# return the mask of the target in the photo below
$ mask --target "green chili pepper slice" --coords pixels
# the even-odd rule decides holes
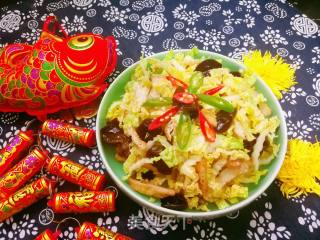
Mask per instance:
[[[181,113],[176,130],[176,137],[177,143],[180,149],[183,150],[187,147],[189,140],[191,136],[191,131],[192,121],[189,115],[184,113]]]
[[[202,86],[203,82],[203,78],[204,78],[202,73],[198,71],[197,71],[193,73],[190,79],[189,88],[188,86],[188,91],[193,94],[195,94],[200,87]]]
[[[145,107],[157,107],[168,106],[172,105],[172,99],[170,98],[152,98],[147,100],[143,103],[144,108]]]
[[[202,94],[197,94],[197,95],[200,100],[201,101],[205,103],[215,107],[221,110],[228,112],[233,112],[234,110],[234,108],[232,104],[226,100],[218,96],[213,96]]]

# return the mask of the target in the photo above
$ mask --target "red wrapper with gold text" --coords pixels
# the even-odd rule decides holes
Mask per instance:
[[[48,202],[48,206],[51,207],[54,212],[59,213],[67,213],[74,212],[78,213],[91,212],[111,212],[115,211],[115,193],[112,191],[88,191],[86,192],[62,192],[54,194],[52,198]]]
[[[62,140],[68,142],[88,147],[92,147],[92,146],[96,145],[95,132],[93,129],[90,129],[77,126],[71,124],[56,120],[48,120],[43,123],[42,128],[42,134],[46,135],[50,137]]]
[[[21,131],[15,136],[13,138],[4,148],[0,150],[0,176],[4,174],[12,165],[13,163],[24,155],[29,147],[33,144],[34,140],[33,135],[33,131],[30,130],[25,132]]]
[[[15,165],[6,173],[0,178],[0,198],[5,198],[20,188],[32,177],[41,169],[44,164],[47,157],[46,153],[37,148],[33,149],[28,155]]]
[[[29,206],[46,196],[48,196],[54,187],[54,182],[46,178],[41,178],[27,185],[8,197],[7,199],[0,200],[0,222],[1,222],[10,217],[16,213]]]
[[[133,238],[117,233],[114,232],[103,227],[100,227],[96,225],[89,222],[84,222],[81,226],[79,230],[77,230],[77,240],[103,240],[101,239],[110,240],[133,240]]]
[[[53,233],[50,229],[46,229],[46,230],[36,237],[35,240],[57,240],[59,236],[59,234],[62,232],[58,231]]]
[[[105,180],[105,176],[97,172],[91,170],[82,165],[60,156],[53,156],[50,160],[47,166],[47,170],[51,173],[59,176],[73,183],[84,187],[85,188],[96,191],[101,189],[101,187]]]

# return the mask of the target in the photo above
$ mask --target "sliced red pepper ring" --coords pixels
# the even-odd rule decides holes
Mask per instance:
[[[179,106],[174,106],[176,107],[173,107],[160,116],[152,120],[153,121],[149,124],[148,129],[150,131],[154,130],[160,127],[164,124],[168,122],[171,118],[173,116],[178,112],[180,108]]]
[[[183,104],[193,104],[195,102],[196,98],[196,96],[190,93],[186,92],[178,92],[174,94],[173,98],[177,101]]]
[[[213,126],[211,126],[207,119],[205,117],[203,113],[199,110],[199,121],[201,130],[206,139],[210,142],[214,142],[216,138],[216,132]]]
[[[170,81],[173,86],[178,87],[182,87],[183,89],[187,89],[188,87],[188,85],[182,81],[172,76],[167,76],[166,79]]]
[[[222,85],[218,85],[217,87],[210,89],[204,92],[204,94],[208,95],[212,95],[220,91],[224,86]]]

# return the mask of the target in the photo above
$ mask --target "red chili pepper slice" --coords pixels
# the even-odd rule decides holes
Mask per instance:
[[[173,98],[177,101],[183,104],[193,104],[195,102],[196,96],[190,93],[186,92],[178,92],[174,94]]]
[[[187,89],[188,87],[188,85],[182,81],[172,76],[168,76],[165,78],[171,82],[173,86],[178,87],[180,86],[181,87],[184,89]]]
[[[218,85],[217,87],[210,89],[204,92],[204,94],[208,95],[212,95],[220,91],[224,86],[222,85]]]
[[[174,106],[176,107],[173,107],[160,116],[152,120],[153,121],[149,124],[148,129],[150,131],[154,130],[162,126],[162,125],[170,120],[172,116],[173,116],[178,112],[180,108],[179,106]]]
[[[211,126],[207,119],[205,117],[203,113],[199,110],[199,120],[200,126],[202,133],[209,142],[214,142],[216,138],[216,132],[213,126]]]

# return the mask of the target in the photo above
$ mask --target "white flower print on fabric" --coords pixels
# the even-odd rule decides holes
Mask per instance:
[[[292,105],[296,105],[297,103],[297,97],[305,97],[307,95],[305,91],[304,92],[302,88],[295,88],[295,86],[292,86],[289,91],[284,93],[283,96],[282,100],[281,98],[281,103],[289,102]]]
[[[33,6],[36,7],[41,7],[43,4],[44,0],[34,0]]]
[[[74,227],[70,226],[69,226],[63,230],[59,236],[60,238],[66,240],[64,239],[68,239],[71,240],[76,239],[77,233],[76,235]]]
[[[258,14],[262,13],[261,12],[260,9],[260,5],[258,4],[256,0],[241,0],[239,1],[239,5],[240,5],[244,7],[245,7],[247,12],[251,12],[251,10],[252,10]]]
[[[308,95],[306,98],[306,101],[308,105],[312,107],[316,107],[319,106],[319,102],[320,102],[318,98],[317,97],[312,95]]]
[[[33,44],[39,39],[41,31],[39,30],[41,29],[31,29],[31,31],[25,32],[21,34],[21,38],[25,39],[26,42]]]
[[[318,35],[319,37],[319,29],[317,24],[312,20],[305,15],[304,14],[300,15],[301,14],[296,14],[296,15],[292,17],[290,23],[291,27],[296,33],[297,34],[304,37],[305,38],[314,38]]]
[[[304,216],[302,216],[298,217],[298,220],[299,224],[307,226],[310,233],[316,232],[319,227],[320,229],[320,221],[317,217],[317,215],[316,211],[313,210],[302,205],[301,207],[304,214]]]
[[[255,26],[255,18],[249,14],[245,14],[245,15],[244,19],[237,19],[238,21],[242,21],[241,22],[246,24],[247,28],[253,28],[251,27]]]
[[[222,13],[223,17],[224,16],[228,18],[224,20],[224,23],[227,25],[232,25],[235,20],[235,18],[233,18],[234,13],[229,9],[227,10],[223,10]]]
[[[116,26],[112,31],[112,33],[115,38],[119,38],[123,37],[127,39],[135,39],[137,36],[137,32],[133,30],[127,29],[125,28],[120,26]]]
[[[150,36],[152,35],[156,36],[159,35],[160,32],[163,32],[168,25],[167,22],[167,20],[163,14],[158,12],[148,12],[147,14],[142,16],[140,20],[138,22],[138,29],[142,31],[140,32],[144,35]]]
[[[141,55],[145,57],[150,56],[154,54],[153,50],[153,46],[151,45],[146,46],[148,45],[141,45]]]
[[[271,213],[272,205],[270,202],[266,202],[265,205],[265,209],[263,213],[264,214],[259,215],[258,211],[254,211],[252,214],[252,218],[249,224],[250,228],[250,229],[247,230],[247,236],[249,239],[260,240],[264,240],[268,239],[272,240],[287,239],[291,239],[291,234],[287,229],[285,226],[278,226],[273,222],[272,221],[272,217]]]
[[[71,143],[66,142],[53,138],[51,138],[47,136],[42,136],[42,144],[44,148],[54,155],[60,155],[65,157],[66,156],[70,153],[74,152],[76,149],[75,145]]]
[[[33,20],[29,20],[27,24],[28,28],[32,30],[32,29],[36,29],[38,26],[38,22],[37,21],[32,19]]]
[[[280,35],[280,30],[276,29],[275,30],[268,26],[267,25],[267,29],[263,32],[265,33],[260,34],[260,36],[262,40],[265,44],[269,44],[272,45],[273,48],[277,48],[279,44],[287,45],[288,43],[286,39]]]
[[[319,64],[320,64],[320,47],[318,46],[312,48],[312,53],[315,53],[314,57],[312,57],[312,63]]]
[[[287,12],[283,9],[279,7],[276,3],[267,3],[265,6],[266,10],[267,10],[273,13],[273,15],[277,17],[278,18],[285,18],[287,16]]]
[[[95,129],[96,125],[96,117],[91,117],[93,118],[87,118],[79,120],[75,120],[74,124],[78,126],[86,127],[91,129]]]
[[[31,18],[36,19],[39,15],[38,10],[36,9],[34,10],[30,10],[28,13],[27,18]]]
[[[187,28],[186,30],[187,34],[186,37],[189,38],[194,39],[194,40],[203,44],[203,49],[206,50],[210,49],[210,48],[215,51],[220,52],[221,50],[221,46],[225,46],[226,45],[225,36],[222,32],[215,30],[217,29],[212,29],[208,31],[206,31],[202,29],[198,31],[195,27],[191,29]]]
[[[288,199],[293,202],[295,203],[302,204],[306,199],[306,195],[302,195],[298,197],[290,197],[290,195]]]
[[[313,129],[306,124],[304,120],[299,120],[296,122],[291,121],[292,113],[290,110],[286,113],[285,111],[284,114],[286,118],[287,127],[288,131],[287,134],[293,138],[304,139],[311,139],[311,135],[310,135],[313,130]]]
[[[138,215],[133,214],[129,217],[127,225],[130,230],[136,228],[140,230],[146,230],[150,231],[153,235],[160,234],[164,235],[168,234],[169,230],[172,231],[176,230],[178,227],[178,222],[177,218],[171,215],[164,215],[156,213],[148,209],[143,207],[142,210],[138,210]]]
[[[117,48],[116,49],[117,55],[122,56],[120,55],[124,55],[123,54],[120,48],[120,43],[118,39],[115,40]]]
[[[8,112],[4,113],[0,113],[0,122],[6,125],[11,125],[18,121],[20,116],[20,114],[18,113],[11,112]]]
[[[201,225],[200,227],[200,224],[198,224],[193,227],[194,231],[194,233],[192,237],[187,237],[186,240],[205,240],[203,239],[210,240],[227,240],[227,238],[224,234],[223,228],[217,226],[216,222],[212,221],[204,221],[206,222],[200,221]],[[203,224],[206,223],[205,225]],[[205,227],[202,226],[204,225]]]
[[[246,47],[252,48],[256,46],[254,37],[252,36],[248,33],[247,33],[244,35],[240,36],[240,38],[242,41],[243,46]]]
[[[91,154],[87,154],[83,156],[80,157],[79,162],[80,164],[84,165],[90,169],[90,170],[94,170],[98,172],[103,174],[105,171],[105,167],[103,162],[97,149],[98,148],[94,148],[91,150]]]
[[[244,55],[248,53],[248,49],[244,47],[240,47],[242,48],[235,48],[233,52],[228,53],[228,56],[234,59],[242,61]]]
[[[283,58],[288,56],[289,54],[288,50],[285,48],[278,48],[277,50],[277,54],[279,54],[282,58],[283,56]]]
[[[83,16],[77,17],[79,16],[75,15],[72,22],[67,15],[61,21],[61,25],[68,34],[75,32],[83,32],[86,28],[86,23],[88,23],[84,20]]]
[[[301,58],[300,55],[296,55],[296,56],[290,54],[289,57],[289,61],[292,63],[290,64],[292,68],[296,69],[300,69],[301,67],[302,64],[303,66],[304,62]]]
[[[97,219],[97,224],[98,226],[106,228],[114,232],[117,232],[118,230],[117,226],[115,224],[119,223],[120,222],[120,218],[118,216],[112,217],[107,215],[107,217],[105,218],[101,218],[101,217]]]
[[[199,12],[200,15],[205,16],[207,17],[212,15],[213,12],[221,10],[221,5],[217,3],[210,3],[209,5],[200,7]]]
[[[58,10],[59,9],[65,8],[69,6],[70,5],[70,1],[66,0],[61,0],[57,2],[52,2],[47,5],[46,8],[48,12],[53,12]]]
[[[144,9],[145,8],[150,8],[154,6],[155,5],[155,1],[153,0],[137,0],[139,1],[135,1],[132,5],[132,8],[136,11],[140,11]]]
[[[5,222],[0,223],[0,231],[5,237],[0,237],[0,240],[5,240],[9,239],[13,240],[24,239],[28,237],[29,236],[37,236],[39,231],[37,226],[36,225],[36,220],[34,219],[30,219],[30,218],[29,214],[25,214],[21,217],[19,221],[15,221],[13,217],[8,218]],[[30,237],[33,238],[35,237]]]
[[[314,68],[310,68],[310,67],[306,69],[307,73],[310,73],[308,74],[313,75],[315,72]]]
[[[73,0],[70,2],[72,7],[78,10],[86,10],[92,7],[96,2],[96,0]]]
[[[107,7],[111,5],[111,4],[110,0],[99,0],[98,4],[96,5],[103,7]]]
[[[315,95],[319,97],[320,97],[320,73],[318,74],[317,74],[315,78],[313,78],[312,82],[313,80],[312,86],[315,91]]]
[[[112,72],[112,74],[107,77],[107,79],[108,83],[112,83],[120,73],[120,71],[118,70],[116,70]]]
[[[309,122],[314,129],[319,130],[320,130],[320,113],[316,113],[311,115],[310,114],[308,121],[309,119]]]
[[[237,25],[243,23],[245,24],[247,28],[253,28],[251,27],[255,26],[255,17],[254,17],[249,14],[245,14],[244,17],[245,18],[235,18],[233,17],[234,13],[229,9],[230,10],[223,10],[223,12],[222,14],[228,18],[224,20],[224,23],[228,26],[232,25],[233,24]]]
[[[18,10],[10,11],[12,10],[10,10],[5,13],[6,14],[1,15],[0,20],[0,29],[2,32],[6,32],[11,33],[14,31],[17,31],[24,22],[25,18],[26,18],[24,13],[23,13]]]
[[[129,7],[123,10],[120,10],[116,7],[115,6],[111,6],[110,8],[106,10],[104,14],[102,15],[104,19],[105,17],[107,21],[114,22],[118,21],[122,24],[126,24],[126,20],[128,19],[128,14],[130,11]]]
[[[4,137],[1,137],[0,140],[0,149],[7,145],[9,141],[10,142],[13,138],[13,137],[17,135],[20,130],[24,131],[26,130],[26,126],[22,126],[24,127],[18,129],[16,126],[11,126],[8,131],[8,129],[7,128],[5,133],[3,133],[4,135]]]
[[[176,40],[174,39],[168,38],[170,39],[166,39],[164,40],[162,45],[165,50],[175,49],[179,49],[178,45]]]
[[[181,3],[178,7],[177,7],[172,11],[174,18],[181,20],[186,21],[188,25],[194,25],[196,21],[197,22],[199,17],[201,16],[196,13],[196,12],[192,10],[193,11],[188,11],[186,10],[187,6],[187,4],[182,5]]]

